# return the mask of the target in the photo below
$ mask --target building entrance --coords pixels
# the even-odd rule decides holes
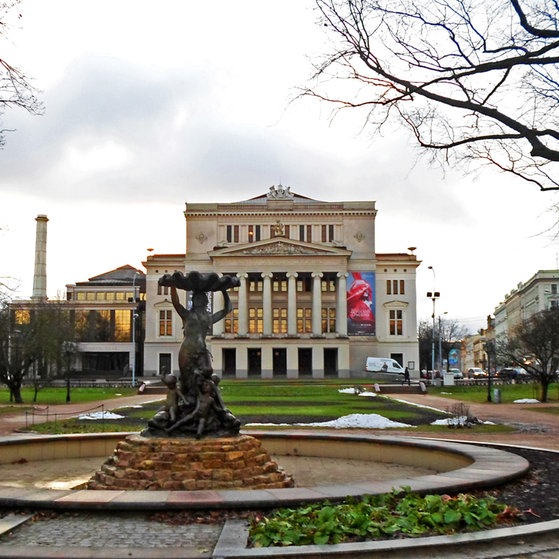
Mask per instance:
[[[222,372],[223,376],[235,376],[236,372],[236,349],[232,348],[223,348],[222,359],[223,364],[223,368]]]
[[[312,348],[298,348],[298,372],[299,376],[312,376]]]
[[[261,358],[261,348],[248,348],[247,352],[248,366],[248,375],[260,376],[262,367]]]
[[[338,372],[338,348],[324,348],[324,372],[325,376],[337,376]]]
[[[273,376],[285,376],[287,373],[287,350],[284,348],[273,348]]]

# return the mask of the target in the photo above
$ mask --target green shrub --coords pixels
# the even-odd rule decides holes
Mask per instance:
[[[493,497],[480,498],[467,494],[453,496],[436,494],[421,496],[406,489],[401,489],[377,496],[365,496],[359,499],[349,498],[339,504],[332,504],[327,501],[295,509],[288,508],[278,510],[269,517],[259,515],[251,518],[249,530],[250,543],[254,547],[333,544],[354,541],[447,534],[463,531],[473,531],[489,528],[519,516],[519,511],[506,505],[497,503]]]

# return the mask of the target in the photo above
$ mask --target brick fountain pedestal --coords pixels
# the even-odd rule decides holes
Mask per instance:
[[[263,447],[258,439],[248,435],[240,435],[231,437],[195,439],[191,438],[151,438],[138,435],[131,435],[118,443],[113,455],[102,466],[87,483],[87,489],[98,490],[186,490],[286,488],[295,486],[292,477],[282,470]]]

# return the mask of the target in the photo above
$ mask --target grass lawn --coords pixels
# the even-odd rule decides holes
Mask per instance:
[[[323,379],[317,380],[222,380],[220,387],[225,404],[244,425],[251,423],[298,423],[327,421],[351,414],[378,414],[388,419],[412,425],[417,432],[446,432],[448,427],[431,425],[433,420],[448,417],[447,413],[405,404],[395,399],[381,396],[369,397],[339,391],[357,386],[370,387],[360,379]],[[126,431],[139,431],[146,427],[147,422],[161,406],[163,402],[154,402],[138,408],[123,408],[115,411],[125,419],[109,420],[64,419],[46,424],[38,424],[33,427],[35,431],[45,433],[60,433]],[[80,390],[91,395],[86,401],[109,397],[105,389],[85,388]],[[474,427],[481,432],[498,432],[511,429],[501,426],[482,426]],[[65,389],[59,389],[63,402],[65,398]],[[454,402],[449,399],[449,410]]]
[[[488,401],[488,387],[483,385],[471,386],[457,386],[452,386],[440,387],[430,386],[428,390],[429,394],[444,397],[450,400],[458,400],[475,403],[483,403]],[[541,393],[539,384],[535,383],[528,384],[508,384],[492,386],[491,391],[491,396],[493,401],[493,389],[499,389],[502,403],[512,403],[517,400],[524,399],[539,399]],[[555,383],[550,385],[548,393],[548,402],[555,402],[559,403],[559,384]]]
[[[22,411],[22,408],[38,405],[44,406],[48,405],[65,404],[67,393],[66,388],[43,388],[38,391],[37,396],[37,401],[33,403],[34,392],[34,388],[23,388],[21,392],[24,403],[17,405],[10,401],[10,391],[3,385],[0,389],[0,413],[5,413],[9,411]],[[95,402],[100,400],[116,398],[136,394],[136,390],[129,387],[116,388],[102,387],[97,387],[93,388],[70,388],[71,403]]]

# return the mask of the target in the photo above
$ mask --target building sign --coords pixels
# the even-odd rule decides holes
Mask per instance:
[[[351,272],[348,278],[347,305],[348,335],[375,335],[375,297],[374,293],[375,279],[375,272]]]

